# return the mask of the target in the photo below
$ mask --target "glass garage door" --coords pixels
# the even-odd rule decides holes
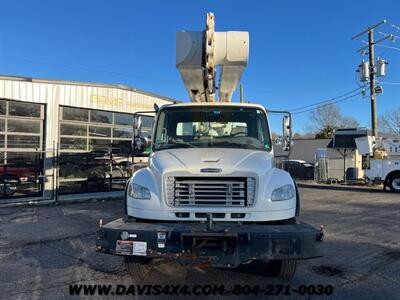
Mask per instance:
[[[124,188],[129,174],[128,169],[132,162],[132,134],[133,115],[106,111],[84,109],[80,108],[62,106],[60,109],[60,121],[59,132],[60,136],[59,145],[60,152],[59,161],[59,190],[60,194],[119,190]]]
[[[45,106],[41,104],[31,103],[0,99],[0,204],[2,199],[19,197],[40,196],[43,190],[43,154],[44,136],[43,131],[44,124]]]

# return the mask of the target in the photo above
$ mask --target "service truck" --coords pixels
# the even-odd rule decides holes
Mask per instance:
[[[243,264],[260,261],[268,261],[270,275],[289,279],[295,273],[297,260],[322,256],[321,242],[323,234],[322,230],[297,220],[300,210],[300,197],[296,184],[287,172],[275,167],[273,148],[268,120],[269,111],[260,104],[232,102],[232,97],[248,59],[249,45],[249,32],[215,32],[214,14],[208,13],[206,20],[206,29],[202,31],[183,31],[177,33],[176,63],[192,102],[166,105],[155,108],[155,119],[152,136],[152,147],[148,167],[136,171],[127,183],[124,200],[126,216],[105,224],[101,221],[95,250],[105,253],[124,256],[127,270],[133,276],[142,279],[152,276],[148,266],[154,260],[160,259],[177,261],[181,264],[233,268]],[[290,114],[284,114],[283,119],[283,132],[282,145],[288,150],[290,146],[291,126]],[[216,82],[216,66],[221,67],[218,88]]]
[[[377,138],[373,136],[363,136],[355,139],[358,151],[360,155],[363,155],[364,161],[364,176],[367,182],[368,183],[379,184],[383,183],[383,187],[385,190],[388,186],[391,192],[400,193],[400,137],[385,137],[387,138],[379,137]]]

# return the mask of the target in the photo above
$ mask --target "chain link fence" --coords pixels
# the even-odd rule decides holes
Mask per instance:
[[[343,158],[336,158],[320,157],[315,164],[315,181],[322,183],[334,183],[346,181],[357,180],[359,176],[358,172],[359,170],[356,165],[354,159],[350,158],[346,158],[345,162]]]

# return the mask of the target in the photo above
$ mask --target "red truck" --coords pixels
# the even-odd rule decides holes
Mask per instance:
[[[36,182],[37,174],[37,167],[33,166],[17,166],[8,164],[6,165],[0,165],[0,196],[11,196],[17,191],[18,185],[24,182]]]

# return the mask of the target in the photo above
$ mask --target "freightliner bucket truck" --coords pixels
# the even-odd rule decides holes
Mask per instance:
[[[364,157],[364,176],[367,182],[376,184],[383,183],[383,189],[389,188],[391,192],[400,193],[400,137],[386,138],[377,138],[373,136],[367,136],[363,137],[355,138],[358,152]]]
[[[263,260],[269,262],[270,274],[279,277],[289,278],[295,273],[297,260],[322,256],[321,243],[323,234],[321,230],[297,220],[300,210],[300,197],[295,183],[288,173],[274,167],[274,157],[268,121],[268,110],[257,104],[230,102],[248,60],[249,46],[249,32],[215,32],[214,27],[214,14],[207,14],[206,29],[200,32],[184,31],[177,33],[176,64],[191,99],[191,103],[178,103],[155,108],[155,120],[152,138],[152,149],[148,167],[136,171],[127,183],[124,200],[126,216],[106,224],[101,224],[97,238],[96,251],[124,256],[127,270],[133,276],[142,280],[151,275],[148,266],[154,259],[174,260],[182,264],[233,268],[243,264]],[[284,115],[283,120],[283,143],[285,148],[290,148],[290,115]],[[221,66],[217,101],[216,66]]]

